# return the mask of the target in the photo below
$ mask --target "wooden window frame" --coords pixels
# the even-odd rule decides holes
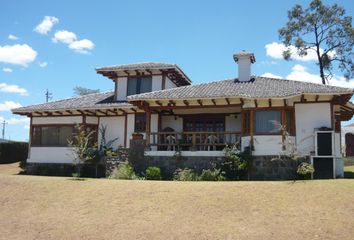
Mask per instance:
[[[127,96],[131,96],[127,94],[130,92],[128,91],[129,87],[129,83],[130,79],[136,78],[139,83],[140,83],[139,90],[140,90],[138,94],[138,90],[137,92],[138,89],[138,83],[135,90],[137,91],[133,94],[131,95],[140,94],[141,94],[141,83],[143,78],[150,78],[151,82],[151,88],[150,92],[152,91],[153,79],[153,75],[136,75],[132,76],[128,76],[127,78],[126,95]]]
[[[146,133],[146,128],[147,114],[145,113],[136,113],[134,119],[134,132],[139,133]],[[138,129],[137,122],[137,116],[140,117],[145,117],[145,120],[143,124],[142,125],[143,128],[142,129]]]
[[[186,132],[196,132],[195,129],[196,129],[195,122],[199,120],[200,120],[204,121],[203,126],[204,129],[205,127],[205,121],[211,121],[222,120],[224,131],[226,131],[225,116],[226,115],[219,116],[221,115],[216,116],[216,114],[192,114],[190,115],[183,115],[183,131]],[[188,120],[192,120],[193,122],[193,131],[187,131],[186,125]],[[215,127],[215,123],[213,123],[213,130]]]

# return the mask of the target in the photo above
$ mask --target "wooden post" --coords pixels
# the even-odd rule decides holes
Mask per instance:
[[[150,140],[151,124],[151,113],[150,111],[146,111],[146,148],[149,149],[150,149]]]
[[[250,145],[251,149],[253,149],[254,141],[254,119],[255,119],[254,117],[255,113],[254,109],[251,109],[250,112]]]
[[[284,145],[285,141],[286,125],[287,124],[286,121],[286,111],[283,109],[281,112],[281,123],[282,139],[282,150],[284,150],[287,148]]]

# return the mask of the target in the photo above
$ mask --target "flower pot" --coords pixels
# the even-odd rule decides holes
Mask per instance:
[[[144,136],[142,135],[144,134],[133,134],[132,137],[133,140],[142,140]]]

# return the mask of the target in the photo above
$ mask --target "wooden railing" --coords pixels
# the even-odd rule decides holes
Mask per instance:
[[[227,145],[232,145],[236,144],[240,149],[241,143],[241,136],[240,132],[151,132],[150,135],[150,144],[149,142],[150,150],[154,145],[157,150],[164,151],[175,151],[179,150],[184,151],[221,151]]]

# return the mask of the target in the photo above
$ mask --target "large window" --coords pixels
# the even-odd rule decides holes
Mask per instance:
[[[128,80],[127,94],[128,96],[131,95],[143,93],[152,91],[152,77],[150,76],[141,76],[137,77],[129,77]]]
[[[258,134],[277,134],[281,133],[281,111],[256,111],[255,114],[255,133]]]
[[[45,146],[60,147],[64,147],[68,146],[68,141],[72,140],[74,135],[75,129],[74,125],[60,126],[51,126],[34,125],[32,128],[32,133],[31,146]],[[96,131],[92,136],[92,145],[97,139],[97,125],[87,125],[86,128],[87,131]]]

